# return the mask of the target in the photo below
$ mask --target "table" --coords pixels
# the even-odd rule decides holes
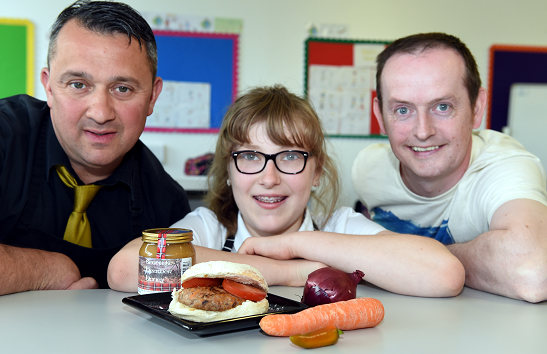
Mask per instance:
[[[202,338],[198,337],[170,324],[150,316],[122,303],[123,297],[136,295],[108,290],[76,290],[29,292],[0,296],[0,337],[2,341],[1,349],[3,353],[171,353],[175,354],[290,353],[305,350],[292,345],[288,338],[269,337],[258,329]],[[421,298],[398,295],[360,284],[357,293],[359,297],[374,297],[383,302],[386,312],[384,321],[375,328],[350,331],[346,331],[336,345],[317,349],[315,353],[469,353],[547,353],[547,303],[532,304],[465,288],[460,296],[452,298]],[[271,293],[298,300],[302,293],[302,288],[270,287]]]

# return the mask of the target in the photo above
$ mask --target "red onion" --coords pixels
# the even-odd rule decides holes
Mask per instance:
[[[326,267],[317,270],[309,274],[308,279],[304,288],[304,292],[302,302],[309,306],[313,306],[348,300],[356,298],[356,289],[357,285],[364,275],[363,271],[357,270],[350,274],[334,268]]]

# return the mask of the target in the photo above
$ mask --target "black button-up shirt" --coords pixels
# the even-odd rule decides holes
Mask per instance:
[[[51,121],[49,109],[46,103],[24,95],[20,95],[0,100],[0,224],[2,228],[0,243],[63,252],[64,247],[48,249],[48,237],[57,238],[61,245],[65,229],[74,204],[74,190],[64,185],[54,168],[55,164],[63,164],[78,182],[82,184],[69,163],[68,157],[57,140]],[[91,228],[93,249],[118,249],[133,239],[140,236],[143,229],[168,227],[186,215],[190,210],[187,196],[183,188],[166,173],[161,164],[144,144],[139,141],[127,154],[120,165],[111,176],[94,184],[104,185],[89,205],[87,213]],[[76,263],[80,253],[86,251],[83,247],[75,246],[78,250],[74,255],[68,254]],[[35,237],[27,237],[31,232]]]

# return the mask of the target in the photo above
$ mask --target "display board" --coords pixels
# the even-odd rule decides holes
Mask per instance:
[[[326,131],[331,136],[347,136],[356,137],[363,136],[380,135],[380,130],[373,112],[372,103],[376,95],[376,83],[375,79],[376,71],[376,57],[391,42],[381,41],[362,41],[309,38],[305,43],[305,78],[306,96],[312,103],[323,123]]]
[[[541,161],[545,168],[547,165],[547,145],[545,142],[545,132],[547,132],[547,110],[545,110],[545,104],[547,101],[547,84],[526,84],[516,83],[511,86],[510,97],[508,127],[505,131],[520,142],[527,150],[537,156]]]
[[[547,83],[547,47],[524,46],[494,45],[490,47],[489,60],[489,100],[487,120],[487,128],[499,131],[502,131],[504,127],[508,125],[508,119],[511,88],[514,83]]]
[[[34,26],[30,21],[24,20],[0,18],[0,98],[6,97],[18,94],[23,94],[34,95]]]
[[[163,90],[154,109],[154,113],[148,118],[145,131],[176,132],[207,132],[216,133],[220,127],[224,114],[231,103],[235,100],[237,93],[238,43],[239,35],[234,34],[201,33],[195,32],[173,31],[154,31],[158,48],[158,74],[165,82]]]

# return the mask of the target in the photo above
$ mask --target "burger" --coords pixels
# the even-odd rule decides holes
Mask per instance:
[[[269,304],[267,299],[268,287],[266,281],[257,269],[248,265],[222,261],[211,261],[197,264],[187,269],[181,278],[182,289],[174,290],[172,294],[172,300],[169,307],[169,312],[175,316],[195,322],[210,322],[264,313],[268,312]]]

